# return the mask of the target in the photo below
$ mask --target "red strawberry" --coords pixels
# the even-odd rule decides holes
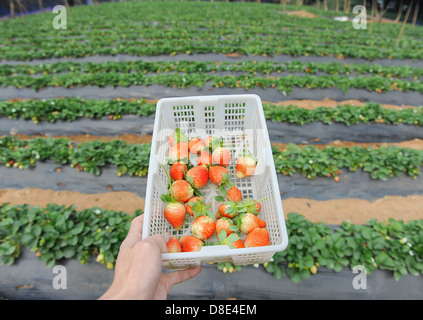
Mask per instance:
[[[204,242],[198,238],[194,236],[182,236],[180,240],[180,241],[182,248],[182,252],[191,252],[200,251],[202,247],[204,244]]]
[[[196,197],[192,197],[186,204],[187,213],[191,216],[194,216],[194,213],[192,208],[190,204],[190,203],[195,202],[196,204],[199,200],[202,201],[201,197],[199,196],[194,196]]]
[[[216,233],[218,234],[223,230],[225,230],[227,236],[228,235],[229,235],[238,229],[233,223],[232,220],[227,218],[228,217],[224,217],[222,218],[221,218],[216,221]]]
[[[190,199],[191,199],[194,193],[194,190],[190,184],[185,180],[178,180],[173,182],[170,188],[170,192],[173,198],[179,201],[186,203]]]
[[[187,173],[185,179],[196,189],[200,189],[204,187],[207,183],[209,179],[209,174],[207,168],[204,166],[198,166],[191,168]]]
[[[241,192],[237,187],[233,186],[229,188],[227,192],[227,196],[228,200],[232,200],[236,203],[241,202],[243,197]]]
[[[235,217],[238,213],[234,207],[228,204],[221,204],[218,209],[218,212],[221,216],[226,217],[231,219]]]
[[[265,221],[262,220],[252,213],[248,212],[244,214],[243,214],[240,219],[240,229],[243,233],[247,234],[251,232],[256,228],[261,227],[259,228],[264,228],[266,225]]]
[[[186,210],[185,205],[179,202],[169,202],[165,207],[164,212],[164,216],[167,221],[177,230],[181,229],[184,223],[186,215]]]
[[[174,181],[179,180],[183,180],[187,171],[187,167],[185,163],[181,162],[175,162],[170,168],[169,174],[172,180]]]
[[[266,229],[259,227],[258,227],[249,233],[244,241],[244,245],[246,248],[253,247],[266,246],[270,245],[269,233]]]
[[[235,249],[244,248],[245,248],[244,244],[240,238],[236,241],[231,243],[231,244]]]
[[[216,147],[218,148],[214,149],[212,155],[214,163],[225,167],[228,166],[231,161],[232,158],[231,153],[228,148],[222,147]]]
[[[209,167],[209,177],[212,183],[218,186],[219,186],[228,180],[229,174],[228,170],[225,167],[217,165],[216,165]]]
[[[223,166],[228,166],[230,162],[232,157],[230,152],[227,148],[223,147],[217,147],[213,152],[212,154],[213,160],[216,164]]]
[[[166,244],[167,249],[168,253],[177,253],[182,252],[182,248],[180,243],[177,237],[176,236],[172,236],[168,241]]]
[[[240,179],[250,176],[254,173],[257,164],[257,160],[250,154],[246,154],[241,156],[237,159],[236,168],[236,177]]]
[[[194,138],[190,140],[188,145],[189,147],[190,152],[193,154],[200,154],[201,152],[205,147],[205,142],[199,138]]]
[[[186,163],[188,162],[189,154],[188,144],[185,142],[178,142],[169,149],[168,156],[169,160],[173,163],[179,161]]]
[[[212,155],[211,155],[206,151],[201,151],[200,155],[197,159],[197,162],[198,166],[204,166],[209,167],[213,162],[213,160]]]
[[[201,215],[196,218],[193,222],[191,227],[191,231],[194,236],[202,240],[205,240],[209,238],[214,234],[216,225],[214,219],[206,215]]]
[[[181,128],[176,128],[174,132],[170,135],[168,140],[171,147],[177,143],[180,142],[187,142],[187,138],[185,134],[179,129]]]

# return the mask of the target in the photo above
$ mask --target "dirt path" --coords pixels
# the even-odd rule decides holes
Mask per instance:
[[[357,199],[338,199],[322,201],[300,198],[290,198],[283,201],[283,207],[285,215],[290,212],[297,212],[303,215],[308,219],[314,222],[323,222],[329,224],[341,224],[343,221],[348,220],[353,223],[363,224],[374,218],[380,221],[388,221],[389,218],[400,219],[407,221],[415,219],[423,219],[423,195],[413,195],[408,197],[394,196],[388,196],[372,201]],[[13,205],[22,204],[26,204],[44,207],[49,203],[54,203],[67,206],[76,205],[78,210],[83,210],[97,206],[106,209],[118,211],[122,211],[132,214],[135,210],[144,208],[145,200],[134,193],[125,191],[104,193],[100,194],[84,194],[76,192],[64,191],[56,191],[31,188],[17,190],[11,189],[6,189],[0,190],[0,203],[9,202]]]

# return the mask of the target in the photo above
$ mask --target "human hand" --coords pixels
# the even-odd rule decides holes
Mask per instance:
[[[131,226],[126,238],[122,243],[120,249],[115,266],[115,271],[113,283],[100,299],[157,299],[166,299],[169,290],[176,284],[181,283],[195,276],[200,273],[201,267],[190,269],[171,272],[166,274],[162,273],[162,262],[161,253],[167,252],[165,240],[163,236],[159,235],[154,235],[142,240],[143,214],[133,219]]]

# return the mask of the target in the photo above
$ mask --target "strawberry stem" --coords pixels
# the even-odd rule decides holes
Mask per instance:
[[[171,183],[171,179],[169,174],[166,169],[164,165],[162,163],[162,166],[167,176],[169,184],[169,189],[170,189],[172,185]]]

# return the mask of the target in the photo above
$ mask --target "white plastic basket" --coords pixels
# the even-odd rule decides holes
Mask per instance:
[[[169,170],[166,160],[169,148],[168,137],[178,126],[189,138],[196,136],[203,138],[213,135],[222,137],[227,145],[231,145],[232,161],[227,168],[231,177],[231,181],[240,189],[244,197],[250,197],[256,200],[267,198],[261,204],[260,218],[266,222],[266,228],[269,232],[271,245],[260,247],[233,249],[226,245],[205,246],[198,252],[162,253],[163,266],[172,269],[179,269],[197,266],[203,263],[230,261],[237,265],[244,265],[268,262],[276,252],[285,250],[288,244],[288,239],[279,188],[261,100],[257,95],[246,94],[244,95],[220,95],[167,98],[159,100],[157,104],[150,158],[144,217],[143,238],[155,234],[162,234],[166,241],[173,235],[180,237],[184,235],[191,235],[191,224],[194,219],[188,215],[185,223],[181,230],[177,231],[165,220],[163,212],[165,204],[160,198],[161,194],[168,192],[168,181],[167,176],[163,169],[162,164]],[[241,179],[235,178],[236,161],[237,155],[246,147],[259,160],[253,176]],[[216,186],[210,182],[201,190],[206,202],[212,206],[212,212],[216,214],[219,204],[213,197],[217,195]],[[217,241],[216,234],[209,241]],[[190,156],[190,160],[196,165],[195,159]]]

